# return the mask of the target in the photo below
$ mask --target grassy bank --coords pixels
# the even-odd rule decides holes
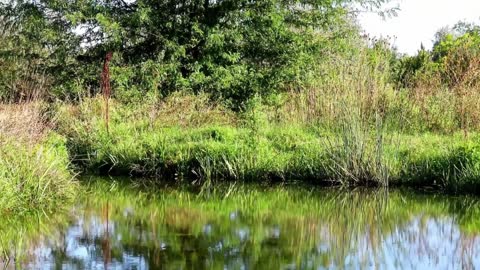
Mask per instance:
[[[324,80],[300,89],[264,97],[256,96],[249,99],[242,110],[235,111],[224,102],[206,94],[179,92],[163,97],[148,92],[140,101],[126,101],[114,97],[109,99],[108,114],[105,99],[98,96],[80,98],[74,102],[50,102],[42,101],[0,106],[0,165],[1,187],[0,212],[22,214],[36,210],[50,211],[74,198],[76,184],[73,180],[74,171],[92,174],[152,177],[160,180],[204,184],[209,187],[224,181],[276,182],[296,180],[319,185],[368,186],[413,186],[419,188],[429,187],[448,192],[480,194],[480,137],[476,115],[477,102],[465,103],[464,100],[476,100],[478,91],[473,88],[460,98],[449,89],[433,89],[424,95],[413,95],[410,89],[394,89],[388,82],[383,61],[372,61],[367,53],[355,61],[326,64]]]
[[[403,118],[394,113],[395,99],[391,97],[383,116],[379,116],[378,107],[374,110],[368,105],[372,98],[358,99],[351,91],[342,96],[335,95],[341,100],[333,104],[333,95],[316,101],[327,106],[339,105],[332,111],[299,111],[300,107],[271,106],[265,101],[252,103],[246,111],[235,112],[217,103],[212,103],[208,96],[180,94],[161,99],[148,97],[141,103],[123,103],[111,98],[108,125],[105,118],[105,103],[103,98],[86,98],[77,103],[30,103],[22,105],[3,105],[1,112],[0,174],[2,183],[1,187],[0,212],[5,213],[23,214],[38,210],[51,211],[73,200],[77,184],[73,179],[74,171],[92,174],[152,177],[164,181],[185,182],[212,186],[224,181],[244,181],[266,183],[295,180],[318,185],[369,186],[413,186],[419,188],[427,187],[454,193],[480,193],[480,135],[473,131],[443,129],[439,131],[428,129],[407,128],[403,129],[399,123],[413,118]],[[291,96],[292,101],[301,97]]]
[[[176,104],[162,103],[152,117],[152,107],[132,107],[112,102],[108,132],[103,115],[101,98],[85,101],[79,106],[63,106],[60,110],[59,132],[68,138],[67,145],[74,163],[79,169],[89,173],[159,177],[165,180],[194,180],[199,183],[233,180],[261,182],[271,182],[296,179],[315,184],[365,185],[370,186],[402,185],[421,187],[434,187],[446,191],[480,193],[480,163],[479,136],[472,132],[467,138],[462,132],[447,134],[425,132],[419,133],[401,133],[369,126],[363,126],[356,121],[347,127],[348,122],[338,123],[345,128],[333,128],[317,125],[272,122],[264,111],[254,110],[242,115],[223,113],[220,107],[207,107],[199,103],[181,106],[183,113],[172,112]]]
[[[73,174],[69,167],[70,162],[64,138],[50,130],[38,103],[26,105],[9,105],[0,107],[0,182],[0,212],[2,216],[9,215],[19,216],[34,212],[50,212],[61,207],[74,198],[75,192],[77,186],[73,179]]]

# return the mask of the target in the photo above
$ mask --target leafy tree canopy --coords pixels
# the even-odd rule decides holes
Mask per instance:
[[[130,99],[141,96],[146,92],[167,95],[171,92],[180,90],[210,93],[213,97],[222,98],[230,102],[233,107],[241,108],[252,95],[266,95],[292,87],[297,87],[310,78],[310,71],[321,58],[326,45],[333,46],[332,40],[351,35],[353,28],[350,15],[357,8],[379,9],[385,0],[172,0],[13,0],[2,5],[1,10],[3,18],[11,18],[20,25],[12,40],[12,46],[6,51],[41,62],[41,69],[52,75],[52,93],[58,96],[74,97],[84,89],[97,90],[102,60],[107,52],[114,52],[114,57],[111,69],[114,90],[118,97]]]

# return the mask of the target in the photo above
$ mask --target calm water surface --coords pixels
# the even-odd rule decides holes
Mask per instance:
[[[415,194],[407,191],[363,190],[344,191],[287,187],[269,187],[235,186],[214,192],[197,192],[168,188],[144,190],[118,184],[113,185],[98,181],[69,212],[16,224],[0,230],[0,243],[5,257],[0,265],[9,269],[381,269],[480,269],[480,205],[475,198]]]

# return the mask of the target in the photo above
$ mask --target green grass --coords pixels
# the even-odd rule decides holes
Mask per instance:
[[[7,137],[2,137],[2,142],[0,146],[0,212],[3,217],[10,215],[20,216],[37,212],[51,212],[63,206],[74,198],[77,186],[69,167],[69,158],[63,137],[53,133],[38,142],[29,144],[22,141]]]
[[[209,121],[206,125],[188,126],[166,125],[159,121],[136,114],[133,108],[118,104],[113,110],[108,134],[99,110],[80,110],[75,117],[66,113],[60,123],[60,131],[68,138],[67,145],[74,162],[80,169],[88,173],[101,174],[147,176],[159,177],[165,180],[194,180],[211,183],[216,181],[235,180],[262,182],[300,180],[315,184],[370,185],[383,185],[430,186],[446,191],[480,193],[480,137],[473,133],[467,139],[460,134],[444,135],[431,133],[411,134],[398,133],[364,125],[359,121],[346,122],[339,129],[325,129],[319,126],[271,123],[262,118],[261,111],[254,116],[244,116],[244,119],[216,125]]]

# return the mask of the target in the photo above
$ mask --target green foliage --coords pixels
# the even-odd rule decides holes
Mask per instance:
[[[21,66],[32,65],[47,77],[49,93],[59,98],[78,98],[79,92],[98,91],[101,63],[107,52],[114,52],[111,77],[115,94],[124,101],[138,100],[147,92],[154,92],[164,96],[179,90],[197,93],[205,92],[216,98],[224,100],[233,108],[243,108],[248,99],[256,95],[265,96],[291,88],[300,87],[310,79],[315,78],[310,72],[321,59],[326,57],[324,47],[336,48],[335,42],[358,34],[346,13],[359,3],[364,7],[380,8],[385,0],[365,1],[338,0],[294,1],[269,0],[265,1],[229,0],[216,1],[204,0],[182,1],[153,0],[121,1],[45,1],[12,0],[2,6],[2,18],[13,21],[20,26],[13,37],[7,36],[8,40],[22,39],[4,51],[22,61]],[[15,95],[18,91],[14,89],[9,89]]]
[[[452,28],[445,28],[438,32],[436,36],[436,41],[432,51],[427,51],[422,47],[415,56],[401,58],[395,72],[396,76],[395,80],[400,87],[411,87],[428,85],[433,87],[437,86],[458,87],[469,87],[477,85],[480,69],[480,27],[472,24],[459,23]]]
[[[73,115],[63,115],[59,124],[62,131],[68,138],[67,145],[74,162],[79,168],[87,172],[105,174],[152,176],[171,181],[193,180],[210,183],[232,180],[261,182],[278,181],[293,179],[319,184],[368,185],[410,185],[433,186],[438,189],[456,192],[480,192],[480,178],[478,134],[466,140],[459,133],[453,136],[429,135],[410,135],[390,133],[379,120],[377,128],[373,129],[357,118],[344,120],[328,132],[299,125],[272,123],[263,120],[262,112],[253,110],[246,117],[237,127],[230,123],[183,127],[165,124],[161,121],[132,113],[128,106],[117,104],[112,109],[110,128],[107,133],[99,110],[86,106]]]
[[[433,59],[439,63],[442,77],[444,78],[443,82],[448,85],[453,87],[461,85],[466,86],[472,86],[477,85],[479,81],[478,79],[480,72],[480,29],[475,28],[475,29],[465,33],[459,37],[455,38],[450,34],[446,36],[435,45],[433,52]]]
[[[430,53],[422,47],[416,56],[407,56],[400,59],[397,64],[395,71],[394,70],[395,77],[394,79],[398,86],[402,88],[410,88],[415,87],[418,82],[423,78],[427,77],[431,78],[431,73],[429,69],[431,69],[433,65]]]
[[[55,210],[73,199],[76,188],[76,184],[69,169],[69,159],[65,143],[64,138],[56,134],[52,134],[41,143],[35,145],[31,148],[23,144],[10,138],[2,137],[2,143],[0,143],[0,192],[2,195],[0,199],[0,212],[3,216],[12,214],[18,216],[37,211],[42,212],[49,212]]]
[[[69,26],[59,22],[58,14],[50,13],[41,7],[27,1],[15,1],[7,2],[3,1],[0,5],[0,67],[2,71],[0,75],[0,101],[14,101],[48,97],[48,93],[58,91],[51,87],[66,87],[71,78],[78,78],[78,73],[73,72],[72,65],[76,62],[73,53],[76,47],[75,43],[79,40],[69,30]],[[64,91],[63,96],[69,94]]]

